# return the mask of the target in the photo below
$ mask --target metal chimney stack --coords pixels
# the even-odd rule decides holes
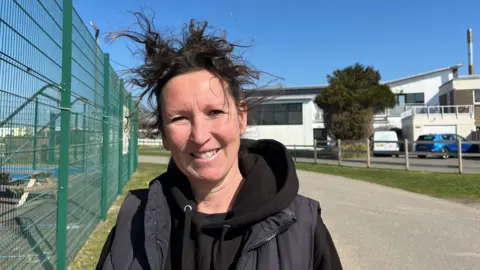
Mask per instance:
[[[472,34],[472,30],[470,27],[467,32],[468,53],[468,69],[469,75],[473,75],[474,74],[473,59],[473,41]]]

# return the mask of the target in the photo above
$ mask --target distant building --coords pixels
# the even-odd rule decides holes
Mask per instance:
[[[314,102],[315,96],[328,86],[324,85],[308,86],[288,87],[280,89],[271,89],[259,90],[257,95],[270,96],[277,96],[267,100],[253,110],[249,111],[247,132],[244,137],[257,139],[266,138],[274,138],[289,146],[312,146],[315,140],[328,140],[323,120],[323,113]],[[460,64],[382,83],[387,84],[396,96],[397,104],[394,108],[388,109],[383,113],[374,116],[374,129],[381,129],[400,128],[406,130],[418,130],[415,134],[419,133],[428,132],[429,128],[411,126],[415,124],[402,121],[408,117],[416,119],[426,111],[431,110],[436,111],[440,105],[440,87],[452,81],[459,80],[458,70],[462,65]],[[431,126],[436,126],[435,118],[430,118],[436,114],[425,114]],[[461,130],[463,135],[468,137],[467,130],[475,128],[473,123]],[[416,139],[413,132],[406,137],[412,140]],[[452,107],[447,111],[452,113],[457,110]],[[439,126],[444,124],[437,121]],[[472,116],[461,115],[468,118]],[[277,94],[282,90],[282,95]],[[441,110],[446,112],[447,108]]]

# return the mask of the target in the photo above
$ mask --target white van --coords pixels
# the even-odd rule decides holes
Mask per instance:
[[[376,131],[373,135],[373,141],[372,139],[373,147],[373,155],[394,155],[398,157],[400,149],[398,142],[399,140],[396,131]]]

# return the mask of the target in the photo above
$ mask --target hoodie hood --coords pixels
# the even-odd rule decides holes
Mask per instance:
[[[180,172],[172,158],[168,167],[167,174],[173,174],[168,179],[172,179],[171,192],[179,210],[184,212],[192,210],[192,221],[204,229],[212,229],[225,227],[236,228],[248,227],[286,208],[296,197],[299,187],[299,183],[293,159],[284,145],[274,140],[268,139],[258,140],[242,139],[239,156],[239,166],[244,180],[230,210],[223,221],[215,223],[207,223],[195,213],[196,203],[188,179]]]
[[[165,177],[166,182],[162,182],[170,207],[173,223],[175,244],[181,241],[181,246],[175,247],[173,253],[181,252],[181,257],[172,259],[181,261],[181,265],[178,269],[201,269],[205,268],[224,269],[224,266],[230,264],[238,253],[251,226],[287,208],[296,198],[299,187],[299,183],[293,159],[284,145],[274,140],[256,140],[242,139],[239,154],[239,163],[240,171],[243,177],[243,182],[233,201],[231,209],[226,213],[220,214],[220,218],[211,218],[218,214],[208,215],[197,212],[197,205],[189,182],[185,175],[180,171],[171,158]],[[199,256],[202,266],[191,268],[193,263],[190,258]]]

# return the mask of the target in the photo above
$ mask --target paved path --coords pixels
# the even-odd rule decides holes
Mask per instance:
[[[141,163],[153,163],[164,164],[168,164],[170,157],[160,156],[140,156],[142,155],[138,156],[138,162]]]
[[[454,269],[469,270],[480,270],[480,210],[443,200],[356,180],[335,176],[303,171],[298,171],[300,182],[300,193],[320,201],[324,220],[331,232],[346,270],[414,270],[450,270]],[[164,157],[140,157],[138,162],[166,163],[169,159]]]
[[[346,269],[364,270],[419,269],[423,270],[480,269],[480,210],[463,205],[387,187],[346,178],[303,171],[297,171],[301,182],[300,192],[305,195],[319,200],[322,206],[324,219],[332,234]]]

